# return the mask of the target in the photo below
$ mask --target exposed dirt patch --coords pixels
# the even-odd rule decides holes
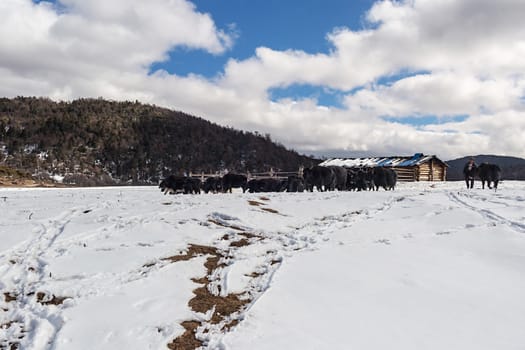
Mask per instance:
[[[56,184],[51,181],[44,181],[35,179],[28,173],[22,170],[20,170],[3,166],[0,166],[0,187],[57,187],[61,184]]]
[[[260,202],[253,200],[248,200],[248,204],[252,206],[258,206],[265,205],[265,203]]]
[[[53,295],[53,294],[49,295],[43,292],[37,292],[36,295],[37,302],[41,303],[43,305],[61,305],[66,299],[70,299],[72,297],[62,297]]]
[[[212,277],[217,269],[227,266],[219,261],[224,257],[222,252],[215,248],[195,245],[190,245],[200,252],[209,255],[204,265],[206,267],[207,273],[205,277],[191,279],[196,283],[202,284],[202,286],[193,290],[194,297],[187,304],[193,311],[204,314],[213,309],[214,311],[209,323],[214,324],[218,324],[236,312],[242,311],[251,300],[248,298],[242,298],[241,294],[231,293],[225,296],[215,295],[210,292],[209,286],[212,281]],[[196,349],[204,344],[201,340],[197,339],[195,330],[199,327],[204,325],[199,321],[186,321],[182,324],[187,331],[167,345],[171,349]],[[244,238],[238,241],[235,241],[233,247],[238,247],[251,244],[248,239]],[[229,329],[239,322],[236,320],[232,320],[222,329]],[[176,258],[175,261],[185,260],[186,256],[191,256],[190,251],[183,258]],[[208,331],[205,328],[203,332]]]
[[[3,293],[5,302],[7,302],[7,303],[12,301],[16,301],[18,296],[16,293],[10,292],[5,292]]]
[[[181,350],[196,349],[202,346],[204,343],[196,338],[196,331],[199,326],[201,326],[201,323],[197,321],[185,321],[180,324],[187,330],[183,334],[175,339],[167,345],[169,349],[176,350]]]
[[[169,261],[173,263],[180,261],[186,261],[191,259],[194,257],[202,255],[213,255],[217,254],[217,249],[213,247],[193,244],[188,245],[187,253],[164,258],[160,259],[164,261]]]
[[[249,239],[254,238],[264,239],[262,238],[265,238],[260,235],[255,234],[247,232],[242,232],[237,234],[245,237]]]
[[[267,212],[273,213],[275,214],[279,214],[279,211],[275,210],[276,209],[266,208],[260,208],[263,210]]]
[[[248,299],[244,300],[240,298],[240,295],[236,294],[229,294],[226,296],[221,296],[213,295],[208,289],[206,285],[194,290],[195,297],[191,299],[188,304],[192,309],[194,311],[201,313],[205,313],[216,307],[210,321],[213,324],[217,324],[224,320],[227,317],[236,312],[241,311],[244,306],[250,302]]]
[[[261,200],[268,201],[270,201],[270,198],[262,196],[258,198]]]
[[[230,243],[230,247],[240,247],[247,246],[251,244],[248,239],[244,238]]]

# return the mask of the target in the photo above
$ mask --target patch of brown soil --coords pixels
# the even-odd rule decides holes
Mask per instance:
[[[181,325],[187,330],[180,336],[175,339],[167,345],[169,349],[176,350],[183,350],[196,349],[202,346],[204,343],[196,338],[196,329],[202,324],[197,321],[184,321]]]
[[[59,297],[52,294],[51,295],[51,296],[43,292],[37,292],[36,294],[37,302],[38,302],[43,305],[60,305],[67,299],[72,298],[70,297]]]
[[[262,196],[258,198],[261,200],[268,201],[270,201],[270,198]]]
[[[259,235],[247,232],[242,232],[237,234],[245,237],[249,239],[252,238],[258,238],[262,239],[263,237]]]
[[[245,238],[230,243],[230,247],[241,247],[250,245],[250,242]]]
[[[265,205],[265,203],[260,202],[252,200],[248,200],[248,204],[252,206],[256,206]]]
[[[215,307],[215,310],[211,318],[211,324],[219,324],[225,318],[236,312],[241,310],[244,306],[250,302],[250,300],[246,300],[240,299],[240,295],[231,293],[226,296],[217,296],[210,293],[206,285],[205,285],[194,290],[195,297],[190,300],[188,304],[192,310],[201,313],[205,313]]]
[[[194,312],[205,313],[213,309],[215,310],[210,320],[211,324],[218,324],[234,313],[242,310],[250,301],[249,299],[241,299],[241,295],[232,293],[225,296],[215,295],[210,292],[208,288],[211,281],[210,279],[216,269],[223,267],[225,264],[219,262],[223,255],[217,248],[191,245],[193,247],[201,247],[201,252],[206,252],[209,256],[204,264],[206,268],[207,272],[205,277],[191,279],[196,283],[203,285],[193,291],[194,296],[187,304]],[[203,324],[198,321],[186,321],[182,323],[187,332],[178,337],[168,344],[169,349],[185,349],[183,350],[195,349],[203,345],[203,342],[197,339],[194,331]],[[227,329],[231,328],[239,322],[234,320],[227,323]],[[232,243],[237,243],[242,241],[248,245],[250,244],[246,238]],[[189,251],[185,256],[191,255]]]
[[[269,208],[260,208],[263,210],[267,212],[273,213],[275,214],[279,214],[279,212],[277,210]]]
[[[194,257],[201,255],[213,255],[217,254],[217,249],[213,247],[193,244],[190,244],[186,253],[184,254],[163,258],[161,260],[165,261],[169,261],[173,263],[180,261],[186,261],[191,259]]]
[[[5,302],[7,302],[7,303],[12,301],[16,301],[18,296],[16,293],[9,292],[5,292],[3,293]]]

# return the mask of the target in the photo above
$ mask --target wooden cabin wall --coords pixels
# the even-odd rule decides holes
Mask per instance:
[[[415,167],[393,167],[392,169],[397,173],[397,177],[398,181],[403,182],[412,182],[417,181],[417,168]]]
[[[419,165],[419,176],[417,180],[418,181],[432,181],[432,175],[431,162],[427,162]]]

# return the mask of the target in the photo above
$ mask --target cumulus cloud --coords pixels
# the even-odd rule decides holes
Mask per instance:
[[[219,76],[209,79],[196,75],[180,76],[163,71],[149,72],[152,63],[168,59],[168,52],[177,47],[207,51],[211,55],[225,55],[234,44],[235,34],[216,26],[211,15],[202,13],[189,0],[114,0],[61,0],[56,4],[26,0],[2,0],[0,4],[0,96],[30,95],[49,96],[55,99],[102,96],[113,99],[136,99],[182,110],[224,125],[271,133],[273,138],[303,152],[338,152],[342,155],[361,154],[409,154],[415,152],[436,153],[445,159],[475,153],[496,153],[525,156],[523,140],[525,113],[525,26],[521,25],[525,12],[525,2],[518,0],[489,1],[485,0],[437,1],[431,0],[377,1],[366,14],[363,29],[334,28],[325,38],[332,46],[329,53],[307,53],[296,48],[281,51],[266,47],[258,47],[251,58],[241,60],[231,57]],[[270,89],[292,86],[296,84],[312,85],[345,95],[341,108],[320,106],[314,98],[271,100]],[[432,125],[413,125],[403,122],[404,117],[417,118],[433,115],[438,120]],[[467,116],[459,121],[449,121],[456,115]]]

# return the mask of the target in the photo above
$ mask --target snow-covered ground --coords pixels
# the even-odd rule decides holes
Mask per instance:
[[[0,349],[147,349],[190,348],[200,344],[211,349],[525,349],[525,183],[506,181],[497,192],[478,189],[467,191],[460,182],[401,184],[396,191],[365,192],[187,195],[163,196],[156,187],[87,188],[83,189],[0,189]]]

